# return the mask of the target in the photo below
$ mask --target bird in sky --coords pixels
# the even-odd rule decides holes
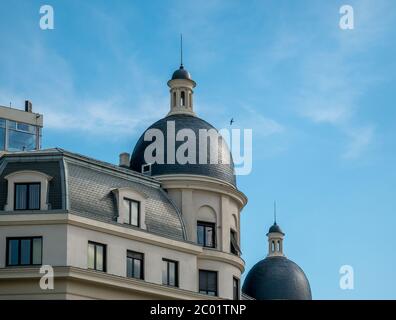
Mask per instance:
[[[231,126],[234,122],[234,119],[232,118],[231,117],[230,124]]]

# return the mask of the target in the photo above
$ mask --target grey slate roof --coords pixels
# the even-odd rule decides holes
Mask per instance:
[[[303,271],[297,264],[283,256],[277,256],[273,257],[268,257],[260,261],[250,270],[245,279],[242,290],[247,295],[257,300],[271,300],[276,299],[299,300],[310,300],[312,299],[310,286],[308,280]]]
[[[122,187],[130,187],[143,194],[147,197],[146,204],[146,224],[148,232],[177,240],[186,240],[184,226],[180,213],[168,197],[165,191],[160,187],[160,183],[154,179],[135,172],[129,169],[120,167],[73,153],[60,149],[49,149],[40,151],[20,152],[6,155],[0,158],[0,210],[3,210],[6,200],[6,181],[3,177],[12,172],[22,170],[34,170],[43,172],[53,177],[49,190],[49,200],[52,209],[61,209],[68,210],[74,214],[84,216],[103,221],[116,224],[117,211],[114,194],[110,190]]]
[[[166,117],[154,123],[146,131],[153,128],[158,129],[164,134],[165,140],[164,156],[165,164],[152,164],[151,171],[152,176],[157,176],[169,174],[192,174],[216,178],[236,186],[236,181],[234,173],[234,165],[228,148],[223,149],[219,146],[217,150],[208,143],[207,164],[199,164],[199,152],[196,153],[196,164],[166,164],[167,154],[167,121],[174,121],[176,133],[182,129],[192,129],[197,139],[196,143],[197,151],[199,144],[199,129],[211,130],[215,128],[207,122],[195,116],[184,114],[174,114]],[[144,152],[151,141],[144,141],[144,132],[136,144],[131,157],[130,168],[141,173],[142,164],[146,164],[144,157]],[[219,164],[210,164],[210,156],[211,152],[218,152]],[[178,140],[175,144],[175,151],[183,142]],[[230,158],[229,164],[224,161],[228,155]]]

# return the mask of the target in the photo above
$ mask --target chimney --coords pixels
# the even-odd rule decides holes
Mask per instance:
[[[129,153],[125,152],[119,155],[119,165],[120,167],[129,168],[129,161],[130,157]]]
[[[28,100],[25,100],[25,112],[29,112],[32,113],[32,102]]]

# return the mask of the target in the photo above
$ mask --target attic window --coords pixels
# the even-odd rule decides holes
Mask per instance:
[[[50,204],[48,203],[49,183],[52,178],[44,173],[37,171],[22,170],[24,171],[18,171],[8,174],[5,178],[8,184],[7,203],[4,208],[5,211],[22,210],[50,210]]]
[[[151,175],[151,164],[146,164],[142,165],[142,173],[147,175]]]
[[[122,188],[113,189],[112,192],[115,196],[115,198],[117,205],[117,222],[124,225],[129,225],[137,227],[145,230],[147,227],[145,221],[145,214],[146,202],[147,196],[142,192],[141,188],[137,187],[132,188],[130,187],[120,187]]]

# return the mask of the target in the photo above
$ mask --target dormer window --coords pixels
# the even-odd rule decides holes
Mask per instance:
[[[146,229],[145,219],[145,215],[146,195],[130,187],[124,187],[112,190],[113,195],[114,194],[117,205],[117,222],[121,224],[134,226],[142,229]]]
[[[50,208],[48,201],[49,183],[52,178],[44,173],[37,171],[31,171],[26,170],[22,171],[18,171],[8,174],[5,178],[8,182],[8,186],[7,203],[4,208],[5,211],[22,210],[49,210]]]
[[[138,227],[140,226],[140,203],[137,201],[131,199],[125,198],[124,197],[124,202],[128,210],[125,221],[126,224],[129,224]]]
[[[15,193],[14,210],[40,210],[40,197],[41,183],[15,183]]]
[[[235,231],[231,229],[230,232],[230,252],[235,255],[239,255],[241,252],[240,248],[239,247],[237,239],[237,235],[236,231]]]

